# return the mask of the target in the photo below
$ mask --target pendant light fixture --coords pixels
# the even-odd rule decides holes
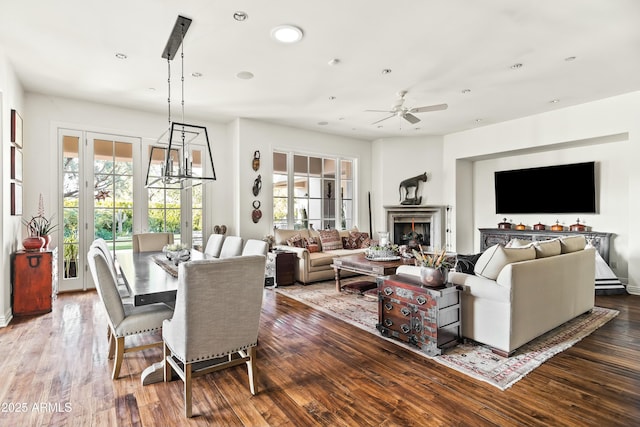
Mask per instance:
[[[185,123],[184,116],[184,38],[192,20],[179,15],[161,56],[167,60],[168,74],[168,119],[169,127],[158,139],[156,144],[151,147],[145,185],[147,188],[166,189],[184,189],[210,181],[216,180],[212,154],[206,127]],[[171,62],[176,55],[180,48],[181,66],[181,105],[182,117],[180,122],[172,121],[171,112]]]

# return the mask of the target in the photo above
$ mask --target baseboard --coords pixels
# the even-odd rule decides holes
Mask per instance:
[[[8,308],[6,312],[1,316],[0,317],[0,327],[7,327],[13,318],[12,312],[11,308]]]
[[[634,295],[640,295],[640,286],[635,286],[627,285],[626,288],[627,292]]]

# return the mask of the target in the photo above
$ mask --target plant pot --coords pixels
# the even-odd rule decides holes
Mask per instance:
[[[39,251],[45,244],[45,239],[41,237],[37,236],[32,236],[24,239],[22,243],[25,250],[26,251]]]
[[[77,260],[64,260],[64,278],[73,278],[77,277]]]
[[[47,250],[49,249],[49,245],[51,241],[51,235],[47,235],[43,236],[40,236],[44,238],[45,242],[43,249]]]
[[[435,268],[422,266],[420,272],[421,281],[425,286],[434,287],[443,286],[446,284],[448,276],[448,270],[444,268]]]

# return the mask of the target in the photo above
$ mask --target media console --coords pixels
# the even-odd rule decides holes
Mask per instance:
[[[577,232],[573,231],[529,230],[501,229],[493,228],[480,228],[480,250],[481,252],[494,245],[500,243],[505,244],[514,238],[525,240],[538,241],[548,240],[558,237],[574,235],[584,235],[589,243],[590,241],[603,258],[605,262],[609,263],[610,239],[613,233],[588,231]]]

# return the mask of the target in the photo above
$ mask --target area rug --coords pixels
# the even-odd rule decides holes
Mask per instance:
[[[526,344],[510,357],[502,357],[493,353],[488,347],[470,340],[446,351],[443,355],[432,357],[421,352],[418,348],[392,338],[384,338],[375,328],[378,318],[378,306],[377,302],[358,294],[340,293],[335,292],[335,282],[331,281],[304,286],[298,285],[276,288],[276,292],[294,299],[353,325],[378,337],[403,347],[417,354],[479,380],[483,381],[502,390],[506,390],[551,357],[569,348],[618,315],[619,311],[596,307],[589,313],[581,315]]]

